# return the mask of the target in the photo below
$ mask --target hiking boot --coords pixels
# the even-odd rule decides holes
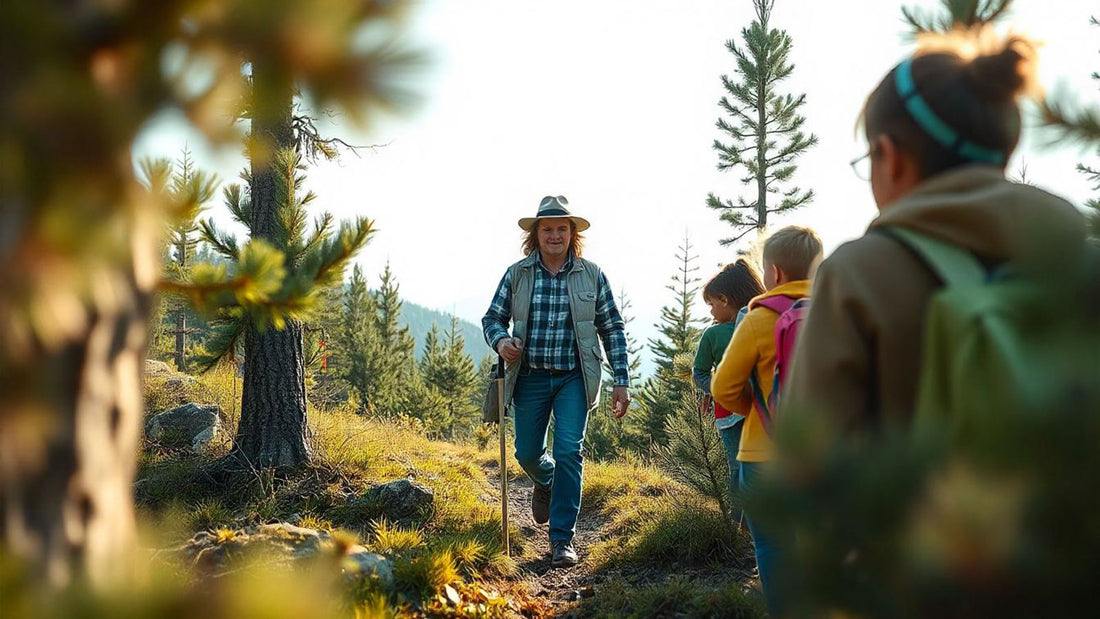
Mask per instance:
[[[542,486],[542,485],[535,483],[532,497],[532,514],[536,523],[541,524],[545,524],[549,521],[550,515],[551,485]]]
[[[551,566],[557,568],[573,567],[579,562],[578,556],[571,542],[559,541],[552,541],[552,553]]]

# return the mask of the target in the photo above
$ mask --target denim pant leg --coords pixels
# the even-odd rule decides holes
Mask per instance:
[[[775,540],[761,532],[758,523],[751,514],[747,514],[749,530],[753,540],[757,565],[761,583],[770,613],[774,616],[782,614],[782,597],[777,593],[775,580],[777,565],[781,560],[781,550]],[[757,462],[740,462],[740,485],[743,492],[751,491],[753,485],[758,479],[767,463]]]
[[[727,454],[729,474],[729,488],[731,500],[730,506],[736,506],[739,501],[736,498],[739,485],[740,463],[737,459],[740,440],[744,422],[719,430],[719,433]],[[735,507],[732,510],[732,516],[735,521],[740,520],[740,510]]]
[[[554,476],[555,462],[546,452],[547,432],[553,400],[554,391],[551,378],[548,374],[535,372],[519,376],[513,397],[515,432],[515,457],[528,476],[534,483],[545,486],[551,483]]]
[[[581,504],[581,491],[583,476],[583,463],[581,450],[585,434],[588,413],[587,402],[582,373],[578,370],[554,379],[556,388],[553,403],[555,421],[553,453],[556,464],[550,507],[549,536],[552,541],[572,541]]]

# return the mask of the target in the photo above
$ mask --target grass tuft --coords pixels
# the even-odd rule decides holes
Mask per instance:
[[[440,551],[436,551],[412,558],[397,558],[394,562],[394,571],[396,586],[401,589],[411,592],[422,598],[428,598],[440,592],[444,586],[460,580],[460,576],[456,568],[454,558],[449,548]]]
[[[414,529],[405,529],[399,526],[388,523],[384,518],[374,522],[372,529],[372,541],[370,545],[371,550],[380,554],[387,555],[407,553],[423,545],[424,539],[422,532]]]
[[[208,530],[217,527],[230,525],[233,521],[233,514],[218,499],[208,498],[200,501],[189,510],[189,528],[193,530]]]
[[[746,619],[762,619],[767,616],[763,602],[757,594],[743,592],[738,584],[732,582],[715,586],[695,583],[683,577],[673,577],[666,584],[641,588],[631,587],[622,582],[616,582],[602,588],[599,595],[580,605],[575,615],[587,618],[612,618],[627,617],[639,619],[666,617]]]

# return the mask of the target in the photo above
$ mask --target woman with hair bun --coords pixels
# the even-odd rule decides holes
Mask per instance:
[[[1021,37],[1000,41],[984,40],[985,50],[967,54],[951,39],[924,45],[919,53],[895,66],[868,97],[861,117],[869,152],[855,163],[868,164],[867,179],[880,213],[863,237],[840,246],[819,268],[813,294],[814,304],[802,329],[792,373],[783,401],[785,409],[815,415],[842,432],[859,434],[909,426],[916,401],[926,308],[931,297],[943,284],[904,238],[909,232],[966,250],[988,269],[1024,260],[1045,248],[1056,247],[1067,264],[1086,250],[1084,217],[1066,201],[1038,188],[1005,180],[1005,167],[1019,140],[1022,121],[1017,99],[1033,87],[1035,48]]]

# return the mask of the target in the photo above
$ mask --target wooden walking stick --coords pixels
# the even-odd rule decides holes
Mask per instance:
[[[500,467],[501,493],[502,525],[502,543],[505,556],[510,556],[508,517],[508,484],[505,423],[506,419],[505,406],[505,374],[503,358],[501,359],[498,383],[499,423]]]

